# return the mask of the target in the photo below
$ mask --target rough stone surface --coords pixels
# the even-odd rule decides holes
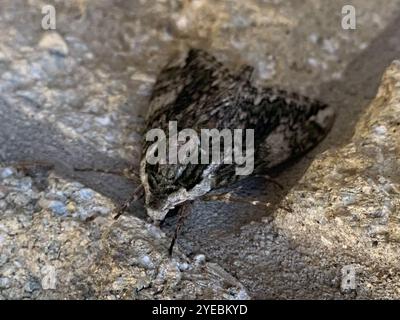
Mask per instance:
[[[385,0],[385,6],[374,0],[352,0],[328,1],[321,0],[227,1],[199,0],[193,1],[160,1],[80,0],[72,1],[2,0],[0,14],[0,158],[3,163],[0,173],[0,297],[53,298],[83,297],[88,298],[147,297],[200,297],[201,273],[207,283],[216,282],[213,292],[203,292],[203,297],[227,297],[232,293],[220,282],[230,276],[221,271],[218,265],[244,284],[252,298],[328,298],[383,297],[396,297],[395,275],[388,271],[395,261],[396,203],[392,195],[398,168],[390,155],[397,144],[387,121],[381,119],[376,127],[372,122],[376,114],[370,116],[371,120],[358,121],[365,108],[374,97],[383,71],[398,55],[400,48],[400,27],[399,0]],[[73,171],[73,167],[121,170],[139,162],[142,116],[146,111],[148,97],[159,70],[175,51],[185,50],[190,46],[197,46],[208,50],[233,67],[244,62],[256,67],[255,82],[266,85],[275,85],[319,97],[337,108],[338,117],[332,132],[324,142],[299,162],[276,173],[276,180],[284,186],[284,191],[260,179],[248,179],[237,192],[240,196],[271,203],[267,210],[245,204],[195,203],[177,246],[191,259],[178,254],[175,263],[162,258],[167,241],[147,234],[147,227],[159,234],[143,222],[146,216],[140,203],[125,217],[112,226],[111,212],[114,205],[126,199],[135,187],[135,183],[117,175]],[[338,172],[349,181],[334,181],[331,202],[338,207],[319,207],[328,204],[329,194],[321,177],[331,161],[333,166],[340,157],[334,151],[321,157],[307,170],[313,159],[324,150],[347,145],[351,141],[353,147],[343,147],[348,156],[342,158],[355,172]],[[57,29],[50,31],[41,30],[42,6],[54,3],[57,14]],[[345,30],[341,28],[341,7],[350,3],[357,11],[357,30]],[[45,169],[20,169],[17,163],[40,161]],[[365,245],[354,258],[349,258],[356,236]],[[242,287],[231,279],[234,298],[244,297]],[[127,243],[136,239],[135,232],[148,240],[132,249]],[[170,217],[164,225],[162,231],[169,233],[174,229],[175,217]],[[363,194],[351,194],[357,184],[363,185]],[[348,243],[338,221],[342,221],[344,230],[350,230]],[[355,140],[365,139],[360,132],[367,133],[365,147]],[[161,285],[157,274],[166,274],[166,282]],[[63,283],[68,283],[74,291],[64,292]],[[378,151],[383,150],[376,162],[371,160]],[[366,180],[362,172],[368,172],[372,180]],[[323,191],[311,193],[313,185]],[[321,224],[311,222],[313,214]],[[308,175],[297,185],[306,170]],[[297,217],[285,209],[300,213]],[[354,138],[355,124],[360,123]],[[388,259],[382,254],[386,247]],[[156,293],[154,287],[164,291]],[[334,241],[336,231],[339,241]]]
[[[400,237],[400,125],[400,61],[395,61],[385,73],[377,96],[365,113],[357,126],[355,134],[350,143],[340,149],[327,151],[314,161],[299,184],[286,198],[281,209],[277,210],[274,222],[275,227],[294,243],[298,244],[302,252],[316,258],[323,257],[327,264],[336,263],[338,268],[351,264],[355,271],[355,284],[354,293],[360,298],[389,298],[396,299],[400,298],[399,277],[400,249],[399,245]]]
[[[113,204],[107,199],[78,183],[66,181],[54,175],[48,176],[48,186],[40,192],[37,186],[37,176],[27,176],[26,172],[9,167],[0,167],[0,189],[2,194],[0,220],[0,298],[7,299],[29,298],[40,299],[207,299],[247,299],[248,295],[242,285],[215,263],[199,263],[198,259],[190,260],[178,251],[171,259],[168,255],[169,239],[159,229],[137,218],[124,216],[117,221],[112,218]]]

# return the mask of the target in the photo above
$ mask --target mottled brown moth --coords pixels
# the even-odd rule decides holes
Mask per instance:
[[[219,130],[240,128],[254,130],[254,173],[263,173],[295,157],[302,155],[324,138],[332,126],[334,115],[333,109],[322,102],[274,88],[260,88],[252,83],[253,67],[243,66],[238,73],[232,72],[214,57],[203,50],[191,49],[186,56],[172,61],[161,72],[155,84],[150,100],[146,122],[146,131],[157,128],[167,131],[169,122],[176,121],[178,129],[191,128],[198,132],[205,128],[210,129],[215,128]],[[155,222],[163,221],[169,211],[176,207],[180,207],[180,214],[183,218],[188,212],[188,203],[205,196],[212,190],[228,186],[244,177],[234,173],[236,164],[203,164],[161,163],[149,164],[145,155],[152,143],[144,140],[140,168],[141,185],[135,192],[132,201],[144,196],[148,216]],[[180,225],[178,227],[171,245],[171,251]],[[120,212],[127,208],[125,204]]]

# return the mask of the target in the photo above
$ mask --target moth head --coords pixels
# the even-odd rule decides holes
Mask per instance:
[[[187,201],[196,199],[207,193],[212,189],[214,181],[213,177],[209,170],[200,165],[195,165],[191,170],[187,167],[191,165],[167,164],[150,165],[142,158],[140,176],[145,192],[145,204],[148,216],[154,221],[163,221],[170,210]]]

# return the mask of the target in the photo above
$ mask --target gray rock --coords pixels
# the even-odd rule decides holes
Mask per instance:
[[[61,216],[63,216],[67,214],[67,209],[65,205],[65,204],[60,201],[50,201],[47,203],[47,207],[55,214]]]
[[[3,216],[0,222],[0,232],[7,231],[0,242],[2,250],[0,268],[0,287],[4,298],[49,298],[66,299],[70,298],[121,299],[182,299],[189,298],[216,299],[248,299],[246,291],[239,282],[215,264],[207,264],[203,259],[201,264],[192,262],[177,250],[173,257],[169,258],[167,249],[170,241],[161,230],[134,217],[128,215],[122,216],[117,222],[113,218],[114,204],[94,191],[74,182],[68,182],[51,173],[49,177],[47,189],[39,194],[40,211],[35,213],[33,221],[28,224],[16,223],[15,219],[21,220],[28,210],[26,202],[13,202],[13,214]],[[87,207],[96,208],[103,212],[90,222],[84,222],[70,211],[85,211]],[[47,199],[51,190],[52,195],[69,194],[68,200],[75,201],[73,208],[60,201]],[[3,181],[4,187],[20,184],[19,179],[26,179],[21,173]],[[33,194],[32,190],[26,188],[17,195],[27,197]]]
[[[194,263],[198,265],[202,265],[205,264],[206,258],[204,254],[198,254],[200,255],[196,255],[194,258]]]
[[[377,95],[358,124],[354,135],[350,143],[336,150],[327,151],[314,161],[298,185],[287,195],[281,208],[276,213],[274,223],[281,233],[299,245],[303,251],[319,259],[323,256],[330,268],[334,265],[343,266],[342,272],[355,273],[351,279],[344,274],[341,285],[342,291],[356,290],[358,298],[387,298],[396,299],[400,298],[398,286],[400,279],[397,270],[400,263],[400,228],[397,216],[400,209],[400,129],[400,61],[395,61],[386,71]],[[357,264],[357,270],[352,272],[348,266]]]
[[[0,266],[4,265],[7,262],[8,258],[6,254],[0,254]],[[4,240],[3,236],[0,235],[0,242],[1,244]]]
[[[13,199],[13,200],[16,206],[22,206],[20,207],[26,206],[30,203],[32,198],[29,195],[27,196],[23,194],[19,193],[18,195],[17,193]]]
[[[49,50],[51,52],[59,54],[65,56],[69,54],[68,46],[62,37],[56,32],[46,32],[41,39],[38,45],[39,47],[40,48]]]
[[[7,167],[6,168],[2,168],[2,170],[0,172],[0,177],[3,179],[5,179],[13,175],[14,173],[14,172],[13,168]]]
[[[55,290],[57,286],[57,272],[55,267],[50,265],[46,265],[42,267],[41,272],[43,275],[41,282],[41,287],[45,290]]]
[[[0,289],[6,289],[10,288],[10,286],[11,282],[9,278],[5,277],[0,277]]]
[[[42,289],[42,287],[41,283],[38,279],[34,277],[30,277],[30,278],[24,287],[25,291],[30,294],[34,292],[34,291],[38,291]]]

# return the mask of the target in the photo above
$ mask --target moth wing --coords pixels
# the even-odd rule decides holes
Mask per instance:
[[[308,151],[324,138],[329,131],[333,123],[334,117],[334,112],[333,108],[319,101],[294,93],[289,93],[283,90],[267,88],[261,94],[265,96],[261,100],[261,108],[267,108],[271,109],[270,116],[268,133],[263,135],[263,141],[260,142],[256,162],[261,163],[263,168],[270,169],[280,165],[291,159],[295,159]]]
[[[147,122],[149,126],[165,113],[169,116],[163,120],[169,121],[176,120],[175,116],[184,113],[185,109],[192,107],[199,111],[202,100],[198,98],[206,97],[213,93],[212,86],[216,91],[219,84],[223,85],[230,76],[229,70],[224,67],[215,57],[200,49],[190,49],[185,56],[175,57],[160,73],[154,86],[150,101],[147,117]]]

